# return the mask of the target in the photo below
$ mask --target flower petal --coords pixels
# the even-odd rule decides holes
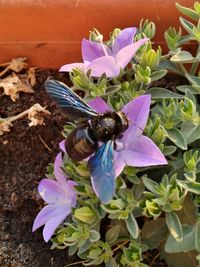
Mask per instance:
[[[98,77],[100,77],[105,73],[108,78],[110,78],[118,76],[120,72],[120,68],[116,63],[115,58],[111,56],[105,56],[98,58],[90,63],[87,67],[87,70],[91,69],[91,76]]]
[[[126,164],[131,166],[138,167],[143,167],[147,166],[160,165],[167,164],[167,162],[163,154],[151,139],[145,136],[141,135],[140,137],[136,138],[131,143],[129,148],[122,151],[123,157]]]
[[[65,146],[66,140],[65,139],[63,140],[59,143],[59,147],[64,153],[68,153],[66,151],[66,147]]]
[[[46,243],[47,242],[48,242],[54,233],[56,229],[65,219],[71,212],[71,209],[68,208],[64,205],[63,205],[58,208],[57,213],[58,213],[56,217],[52,216],[50,220],[47,221],[43,230],[43,237]]]
[[[71,208],[71,207],[75,207],[76,206],[77,198],[77,193],[75,189],[74,188],[75,185],[76,187],[77,183],[71,180],[68,180],[66,183],[66,187],[62,189],[64,189],[66,193],[66,205]]]
[[[86,68],[88,64],[86,63],[70,63],[72,64],[67,64],[62,66],[59,70],[61,72],[71,72],[73,68],[77,68],[83,70],[85,73],[85,68]]]
[[[86,62],[90,62],[100,57],[105,56],[105,54],[101,44],[97,42],[90,41],[85,39],[83,39],[82,42],[82,53],[83,61]],[[106,52],[111,53],[109,48],[105,45],[104,44],[104,48],[109,51]]]
[[[37,215],[35,219],[33,224],[32,231],[34,231],[36,230],[43,225],[47,223],[50,219],[55,217],[59,215],[61,211],[60,212],[60,207],[62,207],[62,213],[63,211],[63,206],[64,206],[66,210],[70,210],[69,209],[66,205],[57,205],[49,204],[51,205],[47,205],[44,207],[42,209]]]
[[[40,195],[43,199],[46,202],[50,204],[60,204],[64,202],[66,202],[66,195],[62,185],[57,182],[58,181],[47,179],[42,179],[38,187],[38,191]]]
[[[116,38],[112,46],[113,57],[114,56],[120,51],[120,50],[126,46],[127,46],[133,43],[133,39],[135,34],[137,30],[137,28],[133,27],[129,28],[126,28],[120,32],[120,33]]]
[[[63,170],[62,171],[63,165],[62,152],[60,152],[56,157],[54,163],[54,171],[55,177],[58,182],[62,184],[66,184],[67,177]]]
[[[147,41],[148,41],[148,38],[145,38],[125,47],[118,52],[115,57],[117,65],[121,68],[124,69],[126,66],[131,60],[135,54],[138,49]]]
[[[125,162],[123,156],[123,154],[119,151],[118,153],[115,149],[114,151],[114,165],[115,173],[115,177],[118,177],[121,173],[123,170],[125,166]]]
[[[136,126],[142,129],[143,131],[145,127],[148,119],[150,109],[151,95],[149,94],[150,95],[146,95],[140,96],[134,99],[127,104],[122,108],[122,112],[124,112],[130,121],[130,128],[131,126],[131,122]]]
[[[96,98],[92,100],[88,103],[90,107],[91,107],[97,111],[99,113],[103,113],[107,111],[112,111],[112,108],[109,106],[107,104],[101,97],[96,97]]]

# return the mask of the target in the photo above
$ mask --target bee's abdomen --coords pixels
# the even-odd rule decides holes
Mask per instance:
[[[70,158],[75,161],[80,161],[88,157],[96,151],[98,147],[98,143],[93,135],[91,130],[88,124],[80,126],[70,133],[66,141],[66,150]]]

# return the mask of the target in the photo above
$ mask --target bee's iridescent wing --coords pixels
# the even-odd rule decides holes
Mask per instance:
[[[107,142],[102,144],[101,146],[97,151],[90,159],[88,163],[91,175],[91,179],[94,191],[95,191],[96,195],[100,198],[103,203],[108,203],[113,197],[115,189],[115,178],[113,161],[114,147],[114,142],[111,140]]]
[[[67,86],[63,83],[59,81],[55,80],[46,80],[45,82],[45,86],[46,90],[49,95],[58,105],[63,113],[70,119],[75,120],[84,119],[88,119],[93,116],[97,116],[97,112],[86,103],[75,93]]]

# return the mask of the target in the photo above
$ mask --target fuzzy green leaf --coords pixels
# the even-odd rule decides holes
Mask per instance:
[[[155,194],[157,194],[157,190],[156,189],[158,186],[158,184],[154,181],[153,180],[148,178],[144,176],[143,178],[143,182],[146,188],[150,191]]]
[[[198,223],[195,228],[195,246],[196,250],[200,252],[200,224]]]
[[[81,245],[78,250],[77,255],[79,256],[88,250],[91,245],[91,244],[90,240],[86,240],[86,242]],[[69,250],[71,248],[70,246]]]
[[[200,125],[197,125],[197,126],[190,122],[184,122],[182,126],[181,131],[185,139],[187,144],[190,144],[195,141],[199,139],[200,139]]]
[[[116,259],[112,258],[107,262],[106,261],[105,267],[118,267],[118,265],[115,260]]]
[[[114,225],[116,226],[111,226],[113,227],[109,229],[106,233],[105,238],[106,242],[108,242],[108,244],[112,245],[112,243],[113,243],[117,240],[120,230],[120,225]]]
[[[200,86],[200,77],[189,75],[191,74],[186,73],[185,77],[186,75],[186,77],[192,85],[196,86]]]
[[[182,99],[185,98],[181,95],[168,90],[163,88],[157,87],[153,87],[148,90],[148,93],[150,93],[152,97],[152,99],[165,99],[163,98],[168,99],[173,98],[174,100],[174,98],[178,99]]]
[[[194,35],[193,32],[193,28],[196,26],[187,20],[181,17],[180,16],[180,20],[181,24],[186,31],[191,35],[193,36]]]
[[[74,255],[77,251],[78,247],[77,245],[73,245],[69,247],[68,252],[70,256]]]
[[[132,237],[135,239],[137,238],[139,234],[139,230],[137,222],[135,218],[132,213],[130,213],[128,218],[126,222],[127,226],[127,228]]]
[[[167,74],[167,70],[156,70],[158,71],[153,71],[151,75],[151,80],[154,81],[161,79],[163,77]]]
[[[166,214],[166,223],[172,236],[179,242],[182,241],[183,237],[182,226],[178,217],[174,212],[171,212]]]
[[[121,85],[112,85],[114,86],[107,87],[105,90],[104,96],[109,96],[114,94],[120,90],[121,89]]]
[[[172,155],[177,149],[177,147],[175,146],[165,146],[162,152],[164,152],[162,153],[166,156]]]
[[[188,91],[193,94],[200,94],[200,86],[198,87],[197,88],[191,85],[179,85],[181,86],[177,86],[176,88],[178,91],[186,93]]]
[[[171,253],[186,252],[195,249],[195,244],[194,239],[195,241],[194,234],[194,229],[191,227],[187,226],[183,226],[183,238],[181,242],[177,242],[176,239],[175,239],[170,235],[167,240],[165,246],[165,250],[167,253]]]
[[[195,11],[189,8],[183,6],[178,3],[174,4],[176,5],[176,7],[180,12],[188,17],[193,20],[198,21],[200,17],[200,15]]]
[[[100,235],[97,231],[93,230],[91,230],[90,233],[90,241],[92,242],[96,242],[100,239]]]
[[[161,61],[159,65],[159,69],[166,69],[172,71],[176,73],[180,73],[179,72],[175,63],[174,63],[169,60],[165,60]]]
[[[191,63],[199,61],[199,58],[195,58],[187,51],[178,51],[177,54],[176,54],[170,58],[171,61],[177,63]]]
[[[172,129],[166,129],[168,134],[168,138],[178,147],[184,150],[188,149],[187,148],[187,144],[185,139],[182,133],[176,128]]]
[[[186,184],[188,188],[188,191],[198,195],[200,195],[200,183],[196,182],[187,182]]]

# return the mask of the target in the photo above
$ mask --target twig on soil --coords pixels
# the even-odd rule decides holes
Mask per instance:
[[[84,260],[85,261],[81,261],[73,263],[68,264],[63,267],[65,267],[74,266],[80,264],[88,262]]]
[[[1,135],[5,132],[9,132],[11,127],[13,126],[12,123],[13,122],[27,115],[28,115],[28,119],[30,120],[29,127],[39,125],[43,125],[44,123],[44,115],[50,115],[51,113],[39,104],[37,103],[38,104],[34,104],[33,106],[19,114],[18,115],[6,118],[0,118],[0,135]]]
[[[152,260],[149,266],[150,267],[152,267],[156,260],[160,255],[160,253],[156,254],[156,255]]]
[[[51,152],[52,150],[46,143],[39,134],[39,137],[44,146]]]
[[[120,244],[114,249],[112,250],[113,252],[117,251],[117,250],[122,248],[122,247],[130,242],[129,240],[126,240]]]

